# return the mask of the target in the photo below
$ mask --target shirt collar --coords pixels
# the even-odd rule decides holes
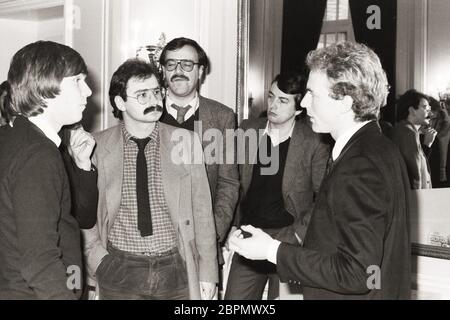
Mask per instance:
[[[159,134],[159,121],[157,121],[153,130],[148,137],[150,137],[151,141],[157,141]],[[123,122],[122,120],[121,125],[124,141],[125,146],[133,136],[127,131]]]
[[[350,128],[341,135],[336,141],[332,151],[332,156],[334,162],[337,158],[338,158],[342,151],[345,146],[355,133],[364,126],[368,123],[372,121],[373,120],[369,120],[367,121],[361,122]]]
[[[189,102],[178,106],[182,107],[186,107],[187,105],[191,105],[191,108],[186,112],[185,117],[186,120],[190,118],[191,116],[195,114],[195,113],[199,107],[199,96],[197,91],[194,98]],[[170,95],[169,91],[166,97],[166,107],[167,111],[170,115],[176,119],[177,119],[177,110],[172,107],[173,102],[174,101],[170,99]]]
[[[273,147],[274,146],[276,146],[290,138],[291,138],[296,121],[293,121],[292,127],[290,129],[285,135],[281,136],[278,129],[271,129],[269,126],[269,122],[268,120],[263,134],[267,134],[271,139]]]
[[[29,116],[28,120],[35,125],[43,132],[45,136],[49,139],[59,148],[59,147],[61,143],[61,139],[58,134],[48,123],[45,119],[39,115],[36,116],[30,117]]]

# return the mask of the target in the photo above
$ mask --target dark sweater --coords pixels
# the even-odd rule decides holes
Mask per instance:
[[[278,154],[278,158],[271,161],[279,161],[279,166],[275,175],[261,175],[261,168],[270,167],[272,163],[262,164],[258,150],[257,162],[253,167],[252,179],[248,190],[242,204],[242,224],[250,224],[256,227],[263,228],[280,228],[288,226],[292,224],[294,220],[293,216],[285,209],[282,193],[282,184],[284,169],[290,141],[290,138],[273,148],[275,155]],[[270,150],[271,142],[270,136],[264,136],[268,139],[263,139],[261,143],[267,143],[267,150]]]
[[[81,254],[80,233],[77,221],[71,215],[71,199],[68,179],[59,150],[39,129],[25,118],[17,116],[13,127],[2,128],[0,135],[0,299],[76,299],[80,293],[68,289],[66,272],[69,266],[76,266],[78,271],[82,269]]]

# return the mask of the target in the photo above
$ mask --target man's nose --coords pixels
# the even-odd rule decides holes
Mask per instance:
[[[277,99],[274,99],[269,106],[269,109],[276,111],[278,109],[279,105],[279,103]]]
[[[306,108],[304,109],[308,109],[309,106],[310,108],[310,102],[309,93],[307,93],[303,98],[300,103],[301,107]]]
[[[86,97],[90,97],[92,94],[92,92],[90,88],[86,83],[85,85],[85,95]]]

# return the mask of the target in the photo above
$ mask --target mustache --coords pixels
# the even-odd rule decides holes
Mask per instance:
[[[163,107],[160,105],[153,105],[155,106],[151,106],[147,108],[143,111],[144,116],[145,115],[151,112],[157,111],[161,112],[163,111]]]
[[[173,81],[177,79],[181,79],[184,80],[189,81],[189,78],[187,76],[183,75],[173,75],[170,80],[171,81]]]

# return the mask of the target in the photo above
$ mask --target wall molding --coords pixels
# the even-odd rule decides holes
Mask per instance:
[[[9,0],[0,0],[0,13],[3,14],[11,13],[15,13],[27,10],[32,10],[48,8],[57,6],[61,6],[65,5],[65,0],[29,0],[25,1]]]

